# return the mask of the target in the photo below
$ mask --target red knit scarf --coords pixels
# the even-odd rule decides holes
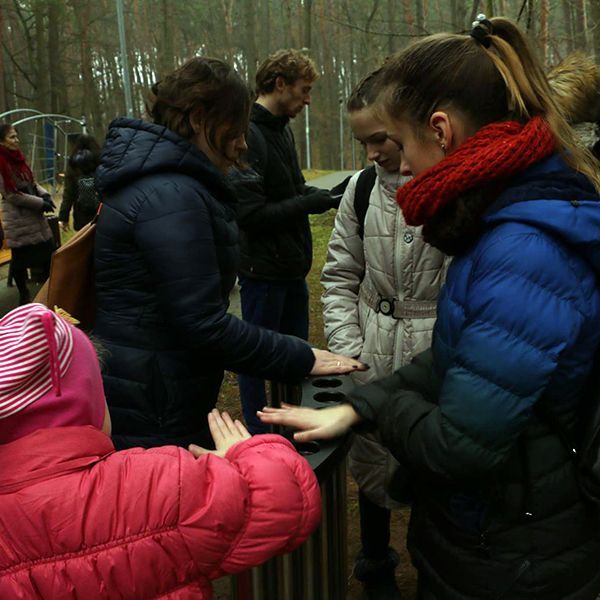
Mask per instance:
[[[493,123],[482,128],[439,163],[420,174],[397,190],[396,199],[408,224],[416,226],[426,223],[442,208],[465,192],[490,183],[508,178],[522,172],[555,151],[556,143],[554,136],[546,122],[541,117],[534,117],[524,125],[514,121]]]
[[[11,150],[0,144],[0,174],[3,178],[5,190],[13,193],[18,191],[14,178],[32,183],[34,180],[32,172],[26,162],[25,156],[20,149]]]

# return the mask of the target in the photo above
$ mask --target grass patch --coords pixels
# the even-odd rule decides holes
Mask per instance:
[[[302,172],[306,181],[307,181],[333,173],[337,172],[333,170],[306,169],[302,171]]]

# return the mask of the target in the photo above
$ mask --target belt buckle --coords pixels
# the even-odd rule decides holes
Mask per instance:
[[[377,312],[378,312],[386,316],[392,315],[394,312],[394,298],[390,299],[384,298],[380,298],[377,307]]]

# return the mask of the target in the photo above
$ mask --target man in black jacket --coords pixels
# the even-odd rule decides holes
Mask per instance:
[[[289,120],[300,114],[305,105],[310,104],[312,85],[318,76],[313,60],[296,50],[280,50],[265,60],[256,73],[257,99],[253,107],[247,144],[249,149],[244,159],[251,169],[236,172],[232,180],[239,199],[238,222],[240,227],[241,257],[239,272],[243,320],[283,333],[308,339],[308,292],[305,279],[312,263],[312,241],[308,215],[323,212],[338,206],[341,196],[306,185],[299,164]],[[239,376],[240,393],[245,420],[251,433],[263,433],[267,428],[256,418],[256,411],[266,405],[264,381],[255,377]]]

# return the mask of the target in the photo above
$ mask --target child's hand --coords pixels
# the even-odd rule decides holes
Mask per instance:
[[[216,447],[214,451],[203,448],[193,444],[189,445],[188,450],[197,458],[206,454],[214,454],[223,458],[228,450],[235,444],[250,438],[251,436],[242,423],[238,420],[233,421],[227,412],[220,413],[217,409],[213,409],[208,415],[208,422],[210,431]]]

